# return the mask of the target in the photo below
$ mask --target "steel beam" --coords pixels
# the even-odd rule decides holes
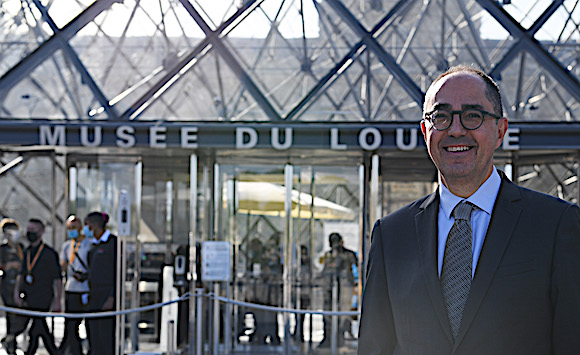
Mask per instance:
[[[340,0],[328,0],[328,2],[344,22],[357,34],[370,50],[372,50],[377,58],[391,73],[394,76],[401,86],[420,108],[424,99],[424,93],[400,66],[396,63],[395,59],[391,56],[369,31],[367,31],[364,27],[348,9],[344,5]]]
[[[523,49],[522,41],[518,41],[512,46],[508,50],[500,60],[499,62],[495,64],[489,75],[496,79],[500,78],[502,72],[517,56],[517,54]],[[563,0],[559,0],[557,1],[553,1],[550,5],[534,23],[526,32],[527,32],[533,36],[547,21],[557,10],[563,3]],[[461,0],[457,1],[461,3]]]
[[[57,44],[61,47],[63,52],[73,64],[76,70],[80,73],[82,80],[89,88],[99,103],[104,109],[107,114],[110,118],[118,118],[118,115],[115,109],[110,105],[108,100],[100,88],[94,80],[74,50],[67,41],[57,36]],[[33,0],[34,3],[40,11],[42,16],[56,35],[60,30],[50,16],[47,10],[39,0]]]
[[[331,86],[341,73],[349,67],[367,47],[363,39],[352,47],[350,51],[327,72],[316,84],[284,117],[284,119],[293,119],[301,114],[306,110],[324,93],[327,88]],[[387,29],[390,22],[400,11],[414,2],[414,0],[410,1],[406,0],[399,0],[395,6],[389,12],[373,29],[369,34],[372,36],[376,36],[383,32]]]
[[[137,100],[122,114],[122,118],[131,120],[137,117],[156,99],[161,96],[162,91],[166,89],[168,85],[176,81],[181,77],[184,70],[191,70],[192,66],[212,48],[211,37],[218,36],[228,29],[234,23],[247,12],[253,10],[252,4],[256,1],[247,2],[233,15],[226,21],[214,32],[209,36],[207,36],[194,48],[188,53],[172,68],[167,68],[166,74],[162,76],[160,80],[153,84],[150,89]],[[191,4],[186,0],[182,3],[187,3],[191,8]]]
[[[85,26],[92,21],[101,13],[111,7],[113,3],[121,1],[119,0],[97,0],[91,5],[65,26],[42,44],[7,72],[0,78],[0,101],[3,101],[6,93],[41,64],[45,60],[61,48],[58,42],[62,41],[66,42],[75,35]]]
[[[188,0],[179,0],[188,12],[200,27],[216,50],[230,68],[238,77],[250,94],[270,119],[274,121],[281,121],[280,115],[267,98],[234,56],[230,50],[226,47],[222,41],[219,30],[213,31],[197,11]],[[250,12],[264,0],[247,1],[244,6],[247,11],[237,12],[235,16],[241,18],[248,12]]]
[[[526,31],[518,22],[493,0],[476,0],[479,4],[503,26],[514,38],[517,38],[525,50],[531,54],[541,66],[542,66],[553,76],[556,81],[560,83],[577,102],[580,102],[580,82],[549,53],[545,50],[533,36],[533,33]],[[546,21],[548,17],[546,12],[539,18],[543,21]],[[536,21],[538,25],[534,24],[534,29],[539,29],[541,22]],[[555,11],[555,8],[551,7],[547,10]]]
[[[7,171],[12,174],[12,177],[30,193],[49,213],[53,213],[54,207],[43,199],[34,187],[29,184],[17,174],[11,171],[10,170],[10,164],[14,162],[7,163],[0,158],[0,163],[4,166],[8,166]],[[65,222],[62,216],[56,215],[56,220],[61,223]]]

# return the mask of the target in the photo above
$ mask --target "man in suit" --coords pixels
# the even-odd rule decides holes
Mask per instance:
[[[421,127],[429,153],[439,172],[439,187],[436,192],[415,202],[376,222],[373,229],[359,334],[358,354],[467,354],[471,355],[506,354],[546,355],[551,354],[580,354],[580,210],[577,206],[544,194],[518,187],[493,166],[493,152],[500,146],[508,125],[502,114],[501,99],[497,85],[485,74],[470,67],[458,66],[450,69],[436,79],[426,93]]]

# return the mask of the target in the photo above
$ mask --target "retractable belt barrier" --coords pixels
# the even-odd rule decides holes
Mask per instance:
[[[159,308],[189,299],[193,294],[187,292],[180,297],[170,301],[129,309],[117,311],[96,312],[84,313],[70,313],[48,312],[36,311],[10,307],[0,306],[0,310],[9,313],[33,317],[52,317],[75,318],[100,318],[147,311]],[[202,294],[198,292],[193,297],[204,297],[226,303],[244,307],[274,312],[285,313],[308,314],[314,314],[332,316],[356,316],[361,313],[357,311],[322,311],[284,308],[264,305],[230,299],[225,297],[218,296],[211,292]]]

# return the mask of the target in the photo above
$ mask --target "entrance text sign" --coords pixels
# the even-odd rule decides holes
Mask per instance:
[[[230,251],[231,247],[229,242],[221,241],[207,241],[202,242],[201,251],[201,271],[202,281],[231,281],[231,276]]]
[[[271,149],[281,151],[296,149],[326,149],[336,151],[362,151],[395,150],[401,151],[426,150],[419,122],[321,123],[323,122],[293,123],[181,122],[116,122],[112,121],[94,122],[67,122],[38,119],[36,120],[0,120],[0,146],[29,146],[53,148],[62,147],[98,148],[102,147],[127,149],[134,148],[168,149],[173,148],[194,150],[207,148],[244,150],[259,149]],[[510,124],[501,148],[505,151],[545,149],[580,149],[580,122],[515,122]]]

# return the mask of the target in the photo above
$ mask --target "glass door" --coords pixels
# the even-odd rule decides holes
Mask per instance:
[[[121,259],[117,261],[119,283],[125,286],[123,290],[117,294],[119,309],[135,308],[140,304],[139,280],[133,280],[134,276],[140,277],[140,253],[139,234],[141,207],[142,166],[139,161],[120,161],[113,162],[79,158],[75,161],[69,161],[69,212],[77,216],[82,221],[90,212],[97,211],[105,213],[109,216],[107,227],[112,233],[118,236]],[[118,319],[119,324],[125,324],[131,340],[127,343],[125,339],[125,327],[117,327],[117,335],[121,353],[123,353],[126,346],[136,349],[138,336],[138,316],[134,314],[127,318],[123,316]],[[122,234],[118,232],[119,219],[119,200],[121,194],[128,195],[130,207],[129,214],[130,232]]]
[[[316,167],[291,165],[279,166],[220,165],[216,169],[219,194],[217,201],[222,201],[216,210],[216,239],[230,242],[233,248],[233,265],[234,269],[231,295],[233,299],[255,304],[290,309],[349,311],[357,306],[358,255],[361,231],[361,193],[360,167]],[[232,347],[237,348],[252,348],[277,347],[287,353],[300,353],[334,345],[346,349],[355,342],[351,330],[352,317],[303,316],[293,313],[259,310],[248,307],[233,307],[226,315],[231,316]],[[334,328],[334,343],[331,335]]]

